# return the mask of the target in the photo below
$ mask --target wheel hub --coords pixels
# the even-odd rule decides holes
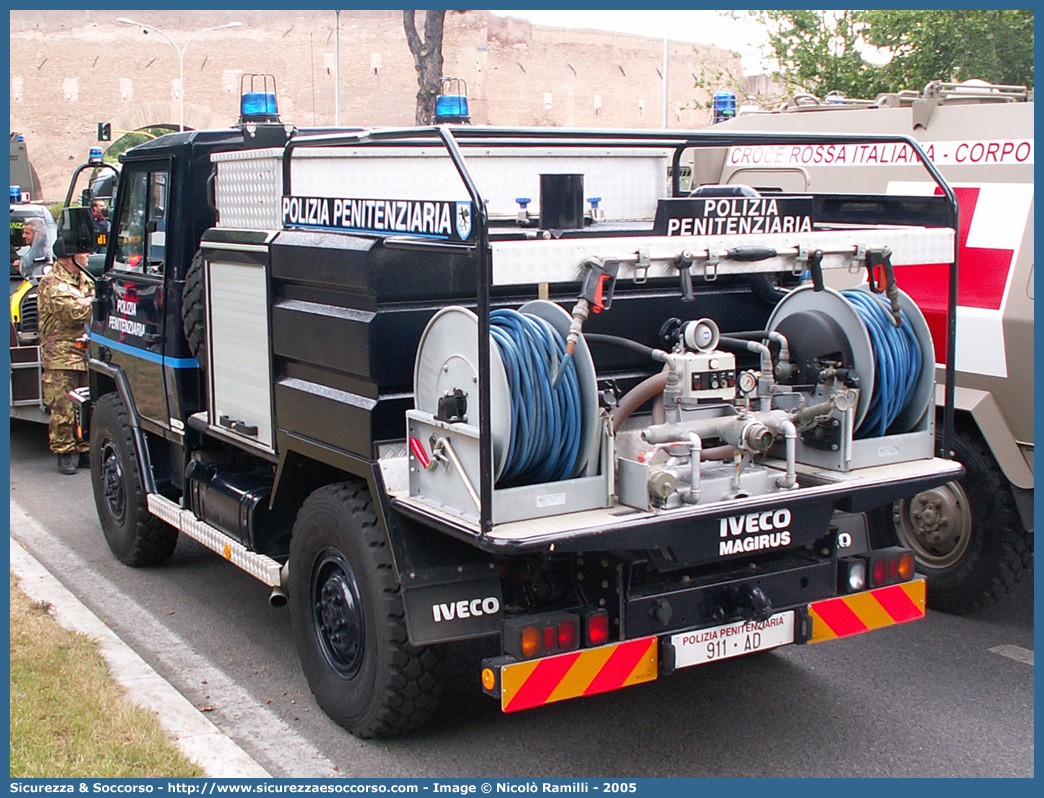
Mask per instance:
[[[104,498],[111,514],[118,524],[122,522],[126,509],[126,497],[124,487],[122,464],[116,451],[109,441],[102,447],[101,458],[101,478]]]
[[[966,494],[959,483],[953,482],[924,492],[895,504],[893,510],[894,519],[901,542],[913,550],[919,563],[930,568],[945,568],[954,565],[967,551],[971,538],[971,520],[970,507]]]
[[[358,586],[350,566],[339,552],[327,552],[314,572],[313,585],[314,608],[313,615],[317,637],[324,655],[331,667],[343,677],[349,678],[357,672],[361,662],[364,648],[364,626]]]

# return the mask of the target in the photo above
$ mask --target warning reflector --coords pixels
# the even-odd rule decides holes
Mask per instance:
[[[658,648],[656,636],[562,654],[547,658],[504,665],[500,670],[501,702],[503,711],[512,712],[572,698],[606,692],[632,685],[656,680],[658,672]]]
[[[923,618],[925,614],[925,580],[921,578],[903,584],[893,585],[849,596],[834,598],[809,605],[809,613],[812,623],[812,634],[809,643],[818,643]]]

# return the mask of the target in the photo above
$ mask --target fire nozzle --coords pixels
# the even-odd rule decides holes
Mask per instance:
[[[564,356],[553,378],[552,389],[557,387],[568,364],[572,358],[584,324],[590,313],[599,313],[610,308],[619,268],[619,261],[615,260],[602,261],[596,258],[588,258],[583,262],[584,276],[580,294],[572,312],[572,320],[567,336]]]

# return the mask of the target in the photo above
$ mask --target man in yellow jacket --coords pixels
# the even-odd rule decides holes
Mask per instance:
[[[76,441],[73,408],[67,392],[86,384],[87,375],[84,354],[77,344],[91,318],[93,297],[93,284],[86,274],[87,253],[71,252],[60,238],[54,243],[55,264],[39,283],[38,300],[44,401],[50,410],[49,437],[50,450],[57,455],[59,473],[67,475],[74,474],[78,467],[88,467],[88,443]]]

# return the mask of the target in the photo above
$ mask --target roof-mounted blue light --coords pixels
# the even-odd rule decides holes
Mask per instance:
[[[736,117],[737,100],[735,93],[724,91],[714,93],[712,108],[712,123],[716,123]]]
[[[469,116],[468,103],[467,98],[462,95],[439,95],[436,100],[436,117],[453,117],[460,118]]]
[[[101,148],[95,147],[90,147],[89,152],[88,163],[92,165],[100,165],[103,161],[103,152]]]
[[[241,91],[240,124],[273,123],[280,123],[276,96],[274,76],[266,74],[244,74],[241,79]]]
[[[460,78],[447,77],[442,79],[442,92],[436,97],[435,124],[460,123],[470,123],[470,117],[466,92],[466,83]]]
[[[241,96],[241,116],[244,121],[268,121],[268,117],[278,117],[278,111],[276,97],[274,92],[248,92]]]
[[[20,186],[16,185],[12,185],[10,188],[10,202],[14,204],[21,202],[21,191]]]

